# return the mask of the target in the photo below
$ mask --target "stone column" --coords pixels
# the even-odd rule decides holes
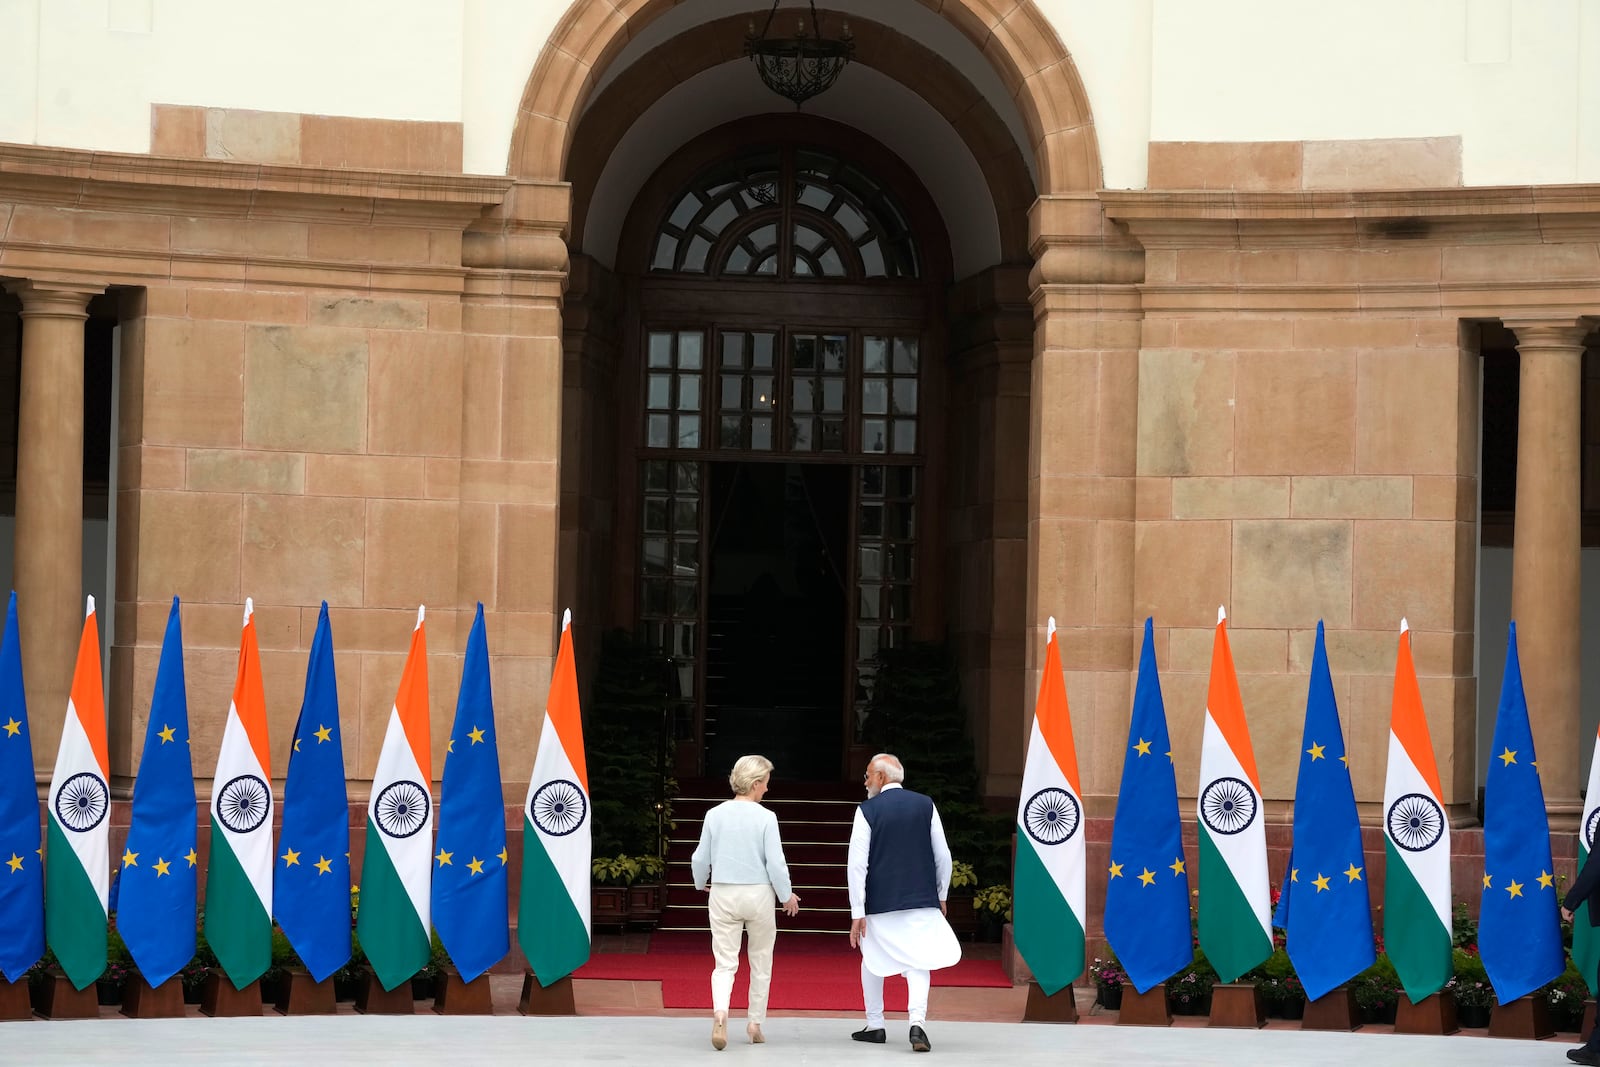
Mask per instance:
[[[53,751],[65,710],[83,618],[82,545],[83,509],[84,327],[89,299],[104,289],[72,283],[23,281],[9,287],[21,302],[22,327],[14,547],[14,584],[17,594],[26,691],[38,759]]]
[[[1520,375],[1513,566],[1512,615],[1518,630],[1518,650],[1545,800],[1551,811],[1578,815],[1578,770],[1583,746],[1579,743],[1581,559],[1581,414],[1583,339],[1592,327],[1582,319],[1507,321],[1519,341]],[[1498,649],[1503,635],[1483,635],[1486,650]],[[1487,654],[1481,661],[1493,665],[1496,657]]]

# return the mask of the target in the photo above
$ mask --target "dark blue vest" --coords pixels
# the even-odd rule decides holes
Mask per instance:
[[[865,909],[868,915],[917,908],[937,908],[939,904],[931,832],[934,804],[928,796],[900,788],[882,790],[878,796],[864,801],[860,809],[870,829]]]

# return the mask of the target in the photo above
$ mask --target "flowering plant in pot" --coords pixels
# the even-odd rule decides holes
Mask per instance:
[[[1455,998],[1458,1021],[1462,1027],[1479,1028],[1488,1026],[1491,1010],[1496,1002],[1496,997],[1481,958],[1476,953],[1465,948],[1458,948],[1453,951],[1454,974],[1446,988]]]
[[[1114,954],[1108,949],[1108,958],[1096,957],[1091,964],[1090,973],[1097,991],[1097,999],[1100,1004],[1108,1009],[1115,1010],[1120,1008],[1123,990],[1128,980],[1128,975]]]

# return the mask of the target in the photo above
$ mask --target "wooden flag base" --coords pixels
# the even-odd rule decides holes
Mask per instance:
[[[1351,992],[1348,987],[1341,985],[1316,999],[1306,1001],[1302,1021],[1302,1030],[1339,1031],[1355,1031],[1361,1026]]]
[[[1235,982],[1215,985],[1212,990],[1212,998],[1208,1026],[1219,1027],[1259,1029],[1265,1026],[1266,1016],[1264,1000],[1255,984]]]
[[[16,1021],[32,1019],[33,1014],[32,998],[27,977],[13,983],[0,978],[0,1021]]]
[[[1586,1000],[1579,1031],[1575,1039],[1581,1042],[1584,1041],[1586,1036],[1593,1031],[1596,1025],[1596,1000],[1591,998]]]
[[[1069,984],[1054,994],[1046,995],[1036,981],[1029,981],[1028,994],[1023,1016],[1023,1022],[1076,1023],[1080,1020],[1076,1004],[1076,994],[1073,985]]]
[[[464,980],[455,968],[447,966],[436,982],[434,1012],[444,1015],[493,1015],[493,1006],[489,974],[485,972],[469,982]]]
[[[1491,1011],[1489,1036],[1493,1037],[1532,1040],[1539,1040],[1553,1036],[1554,1029],[1550,1021],[1547,1001],[1542,993],[1536,992],[1505,1004],[1496,1004]]]
[[[180,1018],[186,1015],[181,979],[171,976],[159,986],[152,987],[142,975],[133,975],[125,985],[120,1013],[126,1017],[139,1019],[160,1018]]]
[[[33,1009],[42,1017],[48,1019],[90,1019],[99,1017],[98,990],[93,982],[84,990],[75,989],[71,981],[60,970],[52,969],[31,991]]]
[[[263,1012],[263,1003],[258,980],[251,982],[241,990],[220,970],[215,970],[208,975],[202,991],[201,1012],[209,1017],[259,1017]]]
[[[365,1014],[396,1015],[414,1015],[414,997],[411,980],[402,981],[393,990],[385,990],[381,982],[374,973],[369,972],[365,975],[355,1003],[355,1011]]]
[[[1119,1025],[1171,1026],[1172,1020],[1166,987],[1164,981],[1141,994],[1130,984],[1125,984],[1122,991],[1121,1004],[1117,1021]]]
[[[1422,1002],[1414,1004],[1403,992],[1398,999],[1395,1033],[1431,1035],[1450,1035],[1459,1032],[1457,1021],[1456,1006],[1453,993],[1441,992],[1426,997]]]
[[[541,984],[535,975],[530,972],[526,973],[518,1008],[519,1012],[524,1015],[561,1016],[576,1014],[571,977],[564,977],[546,987]]]
[[[316,982],[307,970],[289,969],[280,984],[274,1008],[279,1014],[296,1016],[334,1014],[336,1010],[336,998],[332,976],[320,982]]]

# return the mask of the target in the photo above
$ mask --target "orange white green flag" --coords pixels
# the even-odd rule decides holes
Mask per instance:
[[[524,852],[519,903],[518,940],[540,985],[548,987],[588,961],[590,949],[591,832],[589,790],[571,632],[571,612],[563,615],[562,631],[541,732],[524,808]]]
[[[108,832],[109,824],[108,755],[100,653],[93,596],[88,603],[48,800],[47,859],[45,866],[45,911],[47,944],[75,988],[83,990],[106,969],[109,874]]]
[[[273,857],[271,776],[268,730],[257,638],[253,618],[253,600],[246,599],[235,683],[217,760],[210,805],[211,840],[204,899],[204,933],[222,968],[236,988],[242,989],[263,975],[271,963],[271,914]]]
[[[1600,965],[1600,931],[1590,923],[1588,903],[1584,901],[1577,910],[1572,921],[1573,942],[1571,950],[1573,961],[1589,986],[1591,994],[1596,992],[1596,978]],[[1600,731],[1598,729],[1590,767],[1582,820],[1578,832],[1578,860],[1577,869],[1581,871],[1595,845],[1596,832],[1600,824]]]
[[[386,991],[410,979],[429,962],[431,942],[430,896],[434,813],[431,795],[431,749],[424,609],[419,607],[408,654],[371,785],[356,932],[375,974]]]
[[[1450,831],[1444,809],[1442,790],[1414,666],[1408,623],[1402,618],[1395,674],[1384,801],[1386,871],[1384,891],[1384,948],[1413,1004],[1442,989],[1453,974],[1450,857]]]
[[[1013,914],[1015,944],[1046,995],[1052,995],[1069,985],[1083,970],[1085,960],[1086,898],[1086,850],[1078,763],[1056,634],[1054,617],[1048,620],[1045,662],[1028,746],[1019,804]]]
[[[1203,731],[1197,812],[1199,821],[1199,944],[1222,982],[1231,982],[1269,957],[1273,951],[1269,882],[1260,784],[1227,633],[1225,611],[1219,607]]]

